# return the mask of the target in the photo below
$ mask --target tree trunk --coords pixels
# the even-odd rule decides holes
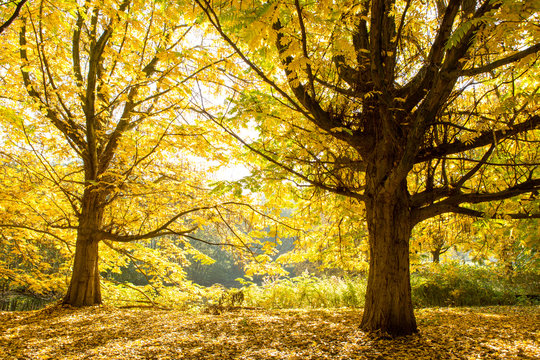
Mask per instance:
[[[440,262],[440,256],[441,252],[440,248],[437,248],[431,251],[432,257],[432,262],[436,264],[439,264]]]
[[[98,264],[99,257],[98,250],[99,241],[98,232],[102,225],[103,209],[100,201],[100,197],[96,190],[89,187],[84,192],[82,203],[82,210],[80,215],[72,276],[67,293],[63,300],[63,303],[78,307],[96,305],[102,303],[100,287],[100,278]]]
[[[409,262],[409,239],[411,235],[412,225],[410,213],[409,198],[406,182],[404,179],[397,189],[378,189],[373,186],[370,198],[366,203],[370,248],[370,263],[364,313],[361,326],[365,331],[381,331],[394,335],[408,335],[416,332],[417,328],[413,310],[411,294]]]
[[[82,238],[79,236],[76,244],[75,257],[72,275],[68,291],[62,303],[78,307],[96,305],[102,303],[100,288],[98,261],[98,241],[92,241],[92,239]]]

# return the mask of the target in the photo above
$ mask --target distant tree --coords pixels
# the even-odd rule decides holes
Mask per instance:
[[[205,243],[198,240],[192,240],[191,245],[201,253],[205,255],[204,257],[197,254],[189,255],[190,265],[186,269],[187,278],[197,284],[204,286],[210,286],[214,284],[220,284],[229,287],[233,287],[241,285],[236,280],[243,277],[246,274],[242,268],[242,262],[237,259],[234,254],[218,245],[212,245],[212,243],[218,243],[219,240],[210,236],[211,232],[206,229],[206,231],[199,231],[196,235],[198,239],[206,239],[209,243]]]
[[[465,249],[474,241],[474,234],[471,230],[473,219],[463,216],[451,214],[443,214],[425,221],[416,227],[411,242],[411,250],[416,253],[420,253],[428,252],[433,263],[440,263],[442,255],[447,253],[452,249],[457,250],[458,248]]]

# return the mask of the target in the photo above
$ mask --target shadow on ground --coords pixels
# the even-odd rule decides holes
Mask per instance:
[[[304,359],[540,359],[540,306],[516,307],[420,309],[416,313],[420,331],[417,335],[391,339],[365,333],[358,329],[362,311],[348,310],[316,310],[258,311],[248,310],[214,315],[192,314],[183,312],[141,309],[119,309],[107,307],[96,307],[77,309],[59,307],[30,312],[0,313],[0,359]]]

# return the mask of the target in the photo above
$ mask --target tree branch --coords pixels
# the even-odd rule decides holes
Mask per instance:
[[[479,67],[461,70],[459,75],[468,76],[472,76],[492,71],[500,67],[517,61],[529,55],[534,54],[540,51],[540,43],[532,46],[524,50],[518,52],[514,54],[501,59],[495,61],[489,64]]]
[[[299,112],[309,118],[309,114],[288,94],[277,84],[268,77],[256,64],[252,62],[236,44],[225,32],[222,27],[217,15],[208,0],[196,0],[197,5],[201,8],[210,22],[219,34],[225,41],[244,62],[248,66],[266,83],[272,87],[275,90],[285,99]]]
[[[251,151],[255,153],[286,171],[296,176],[302,180],[314,186],[340,195],[344,195],[349,197],[358,199],[360,201],[364,201],[365,199],[364,195],[353,192],[345,188],[335,188],[320,182],[315,181],[300,173],[291,167],[284,164],[262,151],[247,143],[247,141],[242,138],[219,121],[215,117],[204,110],[192,109],[194,111],[206,116],[223,129],[223,130],[236,139],[244,146]]]
[[[338,132],[332,129],[345,126],[338,118],[333,117],[331,113],[323,109],[318,101],[314,97],[310,96],[304,85],[300,81],[296,72],[289,68],[293,60],[293,56],[286,55],[288,46],[283,43],[284,35],[282,31],[282,25],[278,19],[273,25],[273,29],[277,32],[277,35],[275,44],[281,59],[282,66],[287,78],[288,83],[297,100],[307,109],[310,115],[306,115],[307,119],[326,132],[335,138],[344,141],[354,147],[366,146],[361,141],[362,134],[357,131],[352,133],[344,131]]]
[[[413,210],[413,214],[414,224],[437,215],[448,212],[452,212],[474,216],[484,216],[485,213],[475,210],[460,207],[459,205],[464,203],[475,204],[486,202],[503,200],[511,198],[522,194],[535,192],[540,190],[540,179],[531,179],[524,182],[500,191],[489,193],[471,193],[467,194],[451,192],[446,194],[448,198],[428,206]],[[530,218],[536,216],[528,214],[521,214],[519,218]]]
[[[198,227],[196,226],[192,228],[186,230],[180,231],[173,231],[168,228],[170,225],[180,218],[191,213],[196,212],[202,210],[207,210],[215,208],[217,206],[207,206],[194,208],[177,214],[164,223],[153,230],[143,234],[133,235],[123,235],[115,234],[111,232],[103,230],[99,231],[99,236],[101,240],[109,240],[117,242],[131,242],[139,240],[148,239],[166,235],[183,235],[195,231]]]
[[[0,228],[4,228],[21,229],[27,230],[41,234],[47,235],[52,237],[60,241],[65,244],[69,251],[72,252],[71,250],[71,246],[68,241],[51,232],[47,230],[38,229],[31,226],[18,224],[14,224],[0,223]]]
[[[473,149],[485,146],[495,141],[500,142],[499,141],[520,133],[540,128],[540,115],[535,115],[530,117],[527,121],[517,124],[508,129],[498,130],[495,131],[489,130],[483,132],[477,137],[469,141],[465,141],[457,140],[451,143],[446,143],[439,146],[421,149],[418,153],[415,159],[415,164],[433,159],[441,158],[447,155],[454,154]]]
[[[487,161],[491,155],[496,146],[496,143],[494,142],[478,163],[470,170],[463,176],[459,180],[455,185],[450,185],[453,187],[457,190],[459,191],[459,190],[464,184],[466,182],[478,172]]]
[[[22,8],[26,2],[28,0],[21,0],[17,5],[11,17],[7,20],[1,25],[0,26],[0,34],[4,32],[13,22],[19,15]]]
[[[490,215],[485,212],[480,211],[455,205],[456,206],[448,205],[439,205],[435,204],[418,212],[413,217],[413,223],[415,224],[432,217],[446,213],[453,213],[479,218],[502,219],[536,219],[540,218],[540,213],[515,213],[493,214]]]
[[[23,63],[20,68],[24,84],[28,94],[37,102],[44,105],[45,115],[57,129],[61,131],[72,148],[81,156],[86,147],[86,143],[79,132],[75,123],[61,120],[58,114],[45,103],[41,97],[40,93],[35,89],[30,72],[25,68],[30,64],[28,57],[26,48],[27,44],[26,37],[26,25],[22,25],[19,35],[19,44],[20,46],[19,55]]]
[[[299,0],[295,0],[295,5],[298,17],[301,33],[302,45],[303,55],[307,61],[308,59],[307,65],[306,65],[310,88],[312,97],[315,98],[316,94],[314,84],[314,77],[311,65],[309,61],[309,55],[307,49],[307,38],[306,29],[302,14],[302,9],[300,5]]]
[[[410,81],[409,83],[399,90],[398,96],[402,97],[406,96],[407,100],[403,107],[407,110],[412,109],[424,97],[426,90],[433,81],[438,70],[441,65],[444,55],[444,48],[447,41],[451,34],[454,22],[461,4],[461,0],[450,0],[443,17],[439,30],[431,47],[427,62]]]

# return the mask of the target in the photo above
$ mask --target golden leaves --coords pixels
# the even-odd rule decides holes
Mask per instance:
[[[417,311],[417,317],[422,329],[421,334],[392,339],[381,334],[367,334],[358,329],[361,312],[350,310],[275,311],[245,310],[237,312],[226,312],[220,315],[208,315],[169,311],[95,307],[86,309],[52,308],[37,312],[15,313],[0,313],[0,345],[7,358],[120,359],[124,358],[137,359],[303,359],[499,359],[530,359],[539,357],[538,333],[539,307],[462,308],[458,309],[422,309]]]

